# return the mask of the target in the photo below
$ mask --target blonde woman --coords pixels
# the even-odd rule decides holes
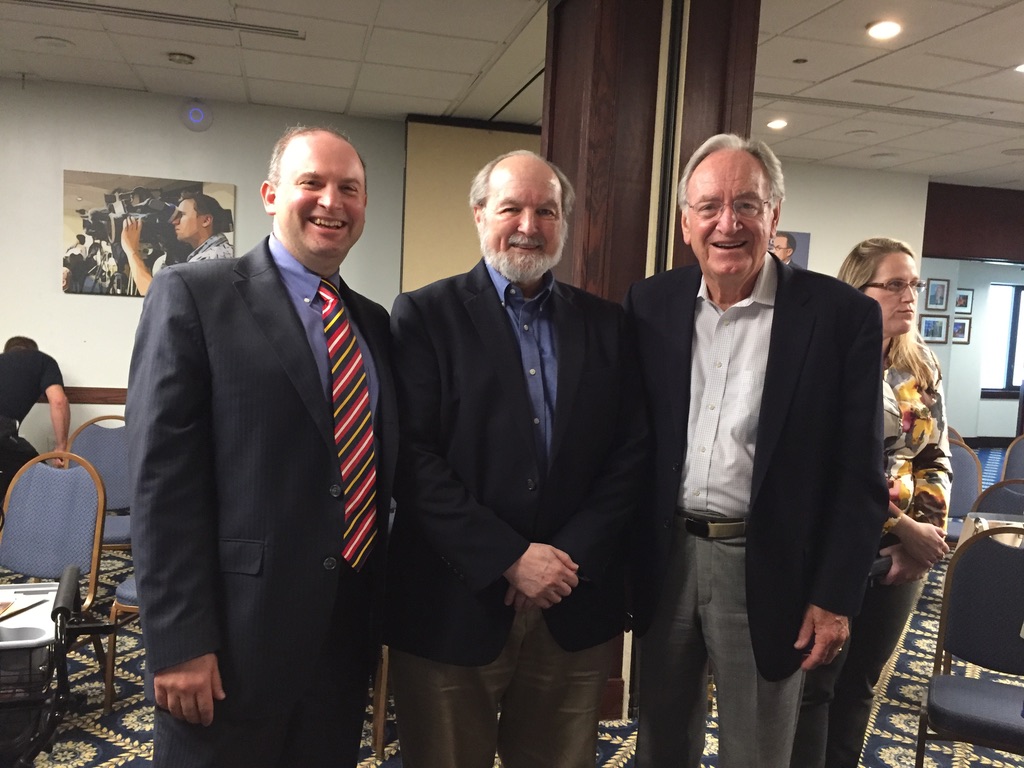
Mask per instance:
[[[879,554],[893,558],[889,571],[874,578],[867,591],[861,613],[853,620],[849,640],[836,661],[807,673],[791,768],[855,768],[859,763],[877,680],[897,644],[907,620],[918,601],[926,572],[948,552],[944,533],[951,473],[946,419],[939,366],[917,331],[916,316],[917,298],[925,283],[919,279],[914,253],[905,242],[881,237],[862,241],[847,255],[837,276],[878,301],[882,313],[883,401],[887,474],[890,490],[890,516],[882,527]]]

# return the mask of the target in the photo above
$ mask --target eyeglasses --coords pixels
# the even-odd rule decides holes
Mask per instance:
[[[772,200],[734,200],[729,206],[736,217],[746,219],[754,219],[761,215],[766,205],[770,204]],[[708,221],[718,218],[727,206],[722,201],[702,201],[695,204],[686,203],[693,210],[700,219]]]
[[[893,279],[883,283],[874,282],[864,284],[860,290],[869,287],[880,288],[894,294],[901,294],[909,287],[917,294],[922,293],[926,285],[926,281],[917,280],[907,281],[900,279]]]

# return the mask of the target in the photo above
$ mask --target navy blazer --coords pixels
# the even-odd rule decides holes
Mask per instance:
[[[133,546],[148,670],[157,671],[209,652],[216,652],[227,699],[216,706],[238,717],[267,717],[288,707],[318,671],[313,667],[329,627],[339,575],[344,506],[331,412],[308,341],[265,241],[240,259],[189,263],[159,271],[146,297],[131,365],[126,411],[135,494],[132,506]],[[363,571],[372,589],[382,595],[388,510],[397,451],[397,410],[390,364],[390,337],[386,310],[342,285],[342,297],[365,338],[377,370],[380,389],[374,420],[378,466],[378,537],[374,554]]]
[[[482,260],[472,271],[397,297],[392,313],[395,367],[400,403],[402,438],[396,494],[397,508],[389,559],[386,640],[391,646],[439,662],[479,666],[495,660],[505,643],[515,611],[502,603],[508,584],[502,574],[534,542],[545,542],[567,552],[580,567],[581,582],[569,597],[543,613],[555,640],[568,651],[592,647],[621,632],[624,622],[624,531],[634,510],[646,451],[647,430],[635,361],[621,307],[558,282],[550,298],[557,337],[558,379],[552,442],[547,467],[540,464],[520,353],[505,309]]]
[[[808,603],[850,617],[859,611],[868,572],[877,550],[878,534],[887,512],[888,497],[884,471],[881,419],[881,314],[877,302],[833,278],[784,265],[772,256],[763,267],[777,269],[778,283],[754,458],[746,554],[747,608],[758,671],[768,680],[784,679],[799,667],[803,655],[793,647]],[[654,481],[643,509],[635,561],[637,629],[641,635],[649,627],[665,577],[678,491],[687,448],[693,320],[701,273],[698,266],[664,272],[632,286],[625,303],[636,338],[655,438]]]

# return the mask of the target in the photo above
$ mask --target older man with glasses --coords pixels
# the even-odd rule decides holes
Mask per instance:
[[[640,636],[640,721],[637,748],[637,768],[698,767],[704,749],[706,680],[710,665],[718,696],[720,768],[788,768],[800,698],[803,671],[834,659],[848,636],[848,617],[858,612],[888,501],[882,469],[880,319],[877,303],[831,277],[793,268],[766,254],[779,219],[785,189],[780,164],[768,146],[725,134],[708,139],[687,163],[679,188],[683,237],[696,254],[698,264],[660,274],[632,287],[626,305],[634,327],[655,437],[654,474],[636,531],[635,628]]]

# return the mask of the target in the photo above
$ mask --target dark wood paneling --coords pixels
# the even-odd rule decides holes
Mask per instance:
[[[577,199],[563,261],[555,274],[563,280],[615,301],[621,300],[630,284],[644,276],[648,225],[662,7],[661,0],[635,0],[629,4],[611,0],[564,0],[549,5],[544,124],[542,135],[543,154],[564,169],[576,188]]]
[[[685,67],[682,77],[684,83],[682,127],[679,145],[680,171],[694,151],[708,138],[719,133],[733,133],[749,137],[753,101],[757,35],[759,20],[760,0],[695,0],[688,3],[689,11]],[[697,262],[692,250],[683,242],[677,214],[675,224],[675,244],[673,252],[673,267]]]
[[[973,260],[1000,260],[1024,263],[1024,192],[1020,191],[935,183],[929,183],[928,188],[922,255],[926,257]]]
[[[70,404],[79,404],[125,405],[126,388],[71,387],[65,387],[65,392]],[[41,396],[38,402],[47,403],[45,396]]]

